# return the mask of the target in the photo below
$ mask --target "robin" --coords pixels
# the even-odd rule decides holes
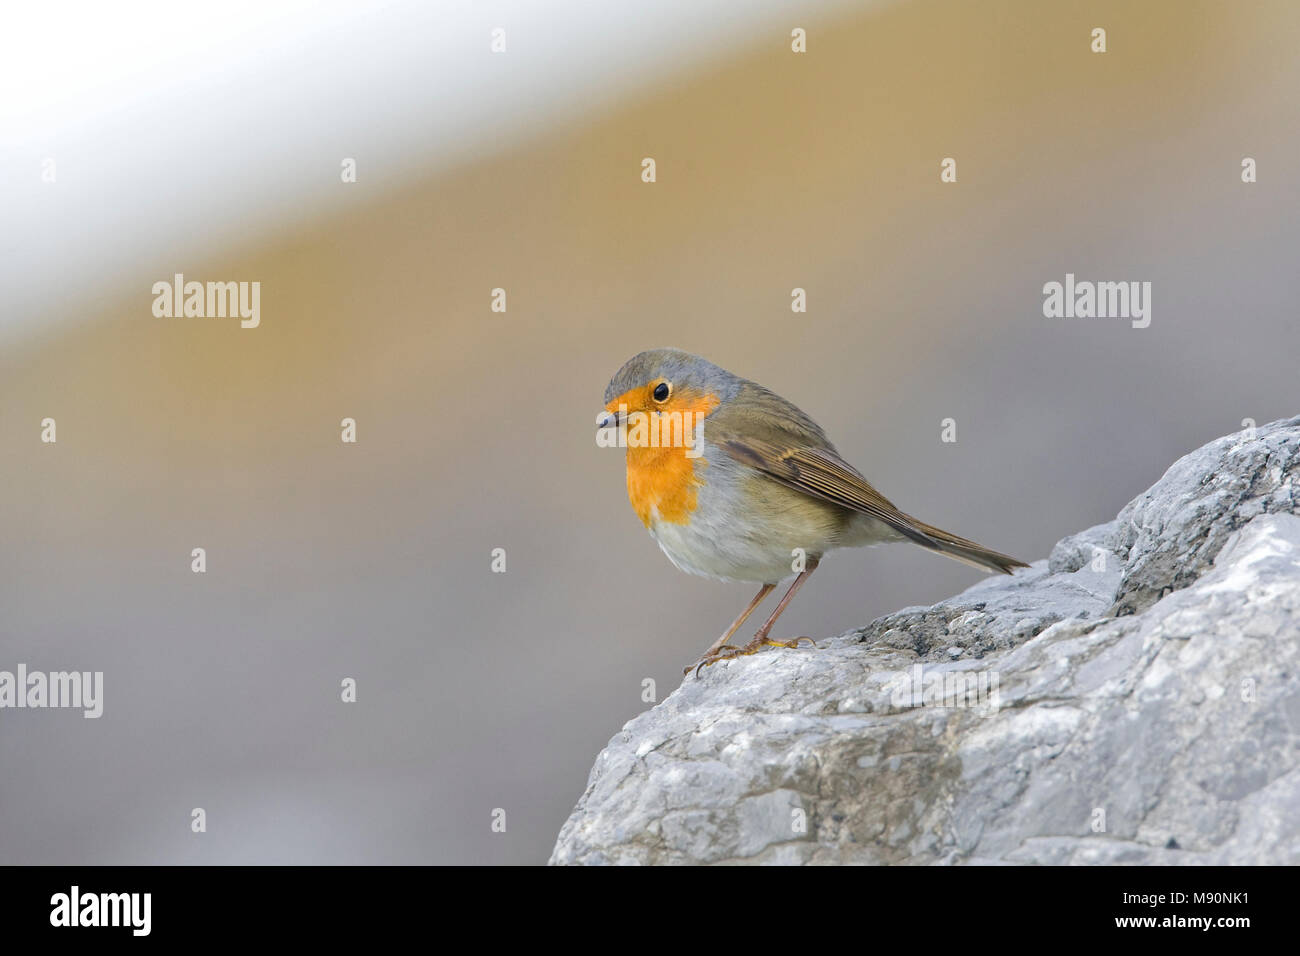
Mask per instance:
[[[605,410],[597,421],[598,429],[617,429],[617,444],[626,445],[628,495],[633,509],[674,565],[684,571],[721,580],[759,583],[759,592],[725,632],[685,673],[768,647],[796,648],[810,637],[778,642],[769,636],[775,623],[828,550],[906,540],[977,568],[1008,574],[1025,563],[927,524],[899,510],[838,454],[820,426],[799,408],[769,390],[688,352],[659,348],[635,355],[614,375],[605,392]],[[749,643],[737,648],[727,642],[779,582],[793,574],[797,575],[778,605]]]

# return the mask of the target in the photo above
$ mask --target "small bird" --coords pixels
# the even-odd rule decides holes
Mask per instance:
[[[809,637],[777,642],[769,637],[774,624],[829,549],[907,540],[975,567],[1008,574],[1025,563],[925,523],[899,510],[838,454],[820,426],[796,406],[771,391],[692,354],[671,348],[639,352],[614,375],[605,392],[605,408],[597,420],[598,429],[618,428],[618,444],[626,444],[627,490],[633,509],[674,565],[683,571],[720,580],[760,583],[758,594],[727,629],[685,673],[768,647],[796,648]],[[779,581],[797,573],[788,591],[751,641],[740,648],[727,643]]]

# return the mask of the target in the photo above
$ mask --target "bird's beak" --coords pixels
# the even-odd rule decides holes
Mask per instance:
[[[606,428],[617,427],[626,419],[619,412],[604,410],[597,417],[597,429],[602,430]]]

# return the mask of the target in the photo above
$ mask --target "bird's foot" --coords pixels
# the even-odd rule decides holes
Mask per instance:
[[[684,668],[683,675],[689,675],[694,668],[697,677],[701,668],[725,659],[730,659],[744,652],[744,649],[733,645],[725,644],[714,649],[696,662]]]
[[[694,669],[697,679],[702,669],[721,660],[729,660],[741,656],[752,655],[767,646],[790,649],[799,648],[804,640],[813,648],[817,648],[815,642],[811,637],[801,636],[788,641],[778,641],[765,637],[757,637],[740,649],[731,645],[724,645],[683,670],[683,675],[688,674]]]

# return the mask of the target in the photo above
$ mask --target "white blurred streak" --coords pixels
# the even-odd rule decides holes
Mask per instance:
[[[873,4],[846,0],[660,0],[653,4],[549,0],[382,2],[223,0],[217,2],[29,2],[8,8],[0,53],[0,270],[5,292],[0,337],[48,323],[72,303],[137,289],[146,316],[151,284],[220,245],[329,212],[341,198],[340,161],[356,157],[361,187],[399,188],[405,178],[463,163],[564,122],[588,117],[636,89],[756,44],[786,45],[792,26],[809,27],[843,7]],[[490,52],[491,30],[506,30],[507,52]],[[40,179],[46,159],[56,162],[56,183]],[[628,144],[630,162],[639,159],[638,144]]]

